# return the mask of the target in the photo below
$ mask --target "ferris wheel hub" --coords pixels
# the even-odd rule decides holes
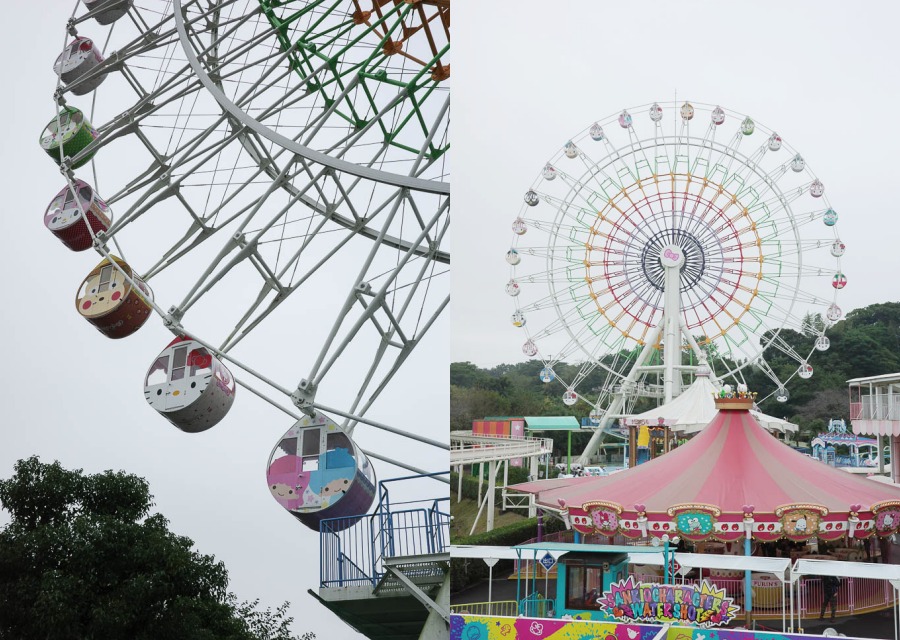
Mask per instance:
[[[659,260],[663,267],[668,268],[682,268],[685,263],[685,253],[680,245],[674,244],[669,244],[661,249],[659,255]]]

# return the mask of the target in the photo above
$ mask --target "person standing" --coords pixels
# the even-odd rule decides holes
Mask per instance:
[[[834,623],[837,600],[837,594],[839,590],[841,582],[838,577],[829,575],[822,578],[823,588],[823,599],[821,611],[819,620],[823,620],[825,614],[826,608],[830,603],[831,615],[830,620]]]

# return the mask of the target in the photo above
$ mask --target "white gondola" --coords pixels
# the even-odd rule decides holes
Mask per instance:
[[[373,468],[368,458],[336,423],[323,414],[317,413],[312,417],[306,415],[286,432],[275,447],[270,457],[267,478],[268,487],[276,501],[309,528],[319,532],[321,520],[338,518],[330,523],[330,530],[340,530],[353,525],[355,516],[366,514],[374,501],[376,480]]]
[[[103,62],[103,57],[91,38],[83,37],[76,37],[58,57],[53,68],[64,84],[71,85],[70,91],[76,95],[84,95],[97,88],[106,78],[107,73],[96,73],[82,81],[78,81],[88,75]]]
[[[227,414],[233,403],[236,389],[234,378],[229,370],[205,348],[197,342],[188,338],[176,338],[159,356],[146,374],[144,392],[148,403],[159,413],[182,431],[193,433],[205,431],[215,425]]]

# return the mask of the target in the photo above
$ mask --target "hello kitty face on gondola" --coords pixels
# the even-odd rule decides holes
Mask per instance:
[[[77,198],[69,187],[64,188],[49,205],[45,215],[45,225],[52,231],[64,229],[79,220],[90,207],[93,197],[93,189],[78,179],[75,183]]]
[[[769,138],[767,145],[769,150],[774,152],[779,150],[782,146],[782,139],[777,133],[773,132]]]
[[[127,284],[124,274],[110,265],[102,267],[98,274],[90,278],[85,282],[82,294],[77,300],[77,307],[80,314],[86,317],[93,317],[105,314],[117,306],[120,300],[127,293]]]
[[[810,195],[817,198],[822,196],[824,193],[824,185],[820,180],[816,179],[811,183],[809,191]]]
[[[713,124],[717,126],[722,124],[725,119],[725,115],[724,111],[721,107],[717,106],[711,113],[711,120]]]
[[[57,59],[54,68],[57,74],[63,74],[80,66],[86,60],[93,58],[99,63],[103,60],[91,39],[83,37],[78,37],[69,44],[64,51]]]
[[[681,117],[685,121],[690,121],[694,116],[694,108],[689,102],[685,102],[682,106],[680,110]]]
[[[649,113],[650,117],[653,122],[658,122],[662,119],[663,115],[663,111],[658,103],[654,103],[650,108]]]

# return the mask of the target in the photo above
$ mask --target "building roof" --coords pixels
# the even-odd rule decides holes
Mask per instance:
[[[548,430],[580,431],[581,427],[577,419],[572,416],[541,416],[539,417],[525,417],[526,429],[539,431]]]
[[[893,383],[900,383],[900,373],[892,373],[890,374],[884,374],[876,376],[864,377],[856,378],[848,380],[847,384],[879,383],[884,383],[888,384]]]

